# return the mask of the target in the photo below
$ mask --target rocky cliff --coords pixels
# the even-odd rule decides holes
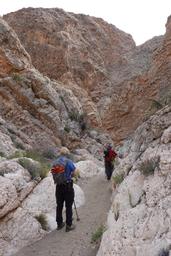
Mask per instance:
[[[27,8],[4,16],[4,18],[15,30],[24,46],[31,56],[34,66],[40,71],[51,78],[59,80],[64,83],[66,87],[72,90],[74,94],[78,97],[93,126],[97,126],[110,131],[115,142],[119,142],[133,131],[141,122],[144,117],[144,113],[148,108],[151,103],[149,99],[156,99],[158,88],[148,82],[148,71],[151,67],[154,54],[161,45],[163,41],[162,37],[155,38],[137,48],[131,36],[118,29],[113,25],[107,23],[101,19],[83,15],[78,15],[71,13],[67,13],[60,9],[41,9]]]
[[[51,149],[64,145],[73,150],[80,147],[87,149],[84,153],[77,154],[73,156],[77,161],[88,160],[77,164],[81,168],[84,174],[92,175],[84,170],[91,165],[92,170],[101,170],[101,165],[92,155],[99,155],[99,148],[109,140],[109,136],[92,129],[93,126],[110,132],[115,142],[120,142],[127,138],[120,150],[123,158],[115,171],[115,187],[112,206],[108,219],[109,226],[103,238],[98,255],[117,255],[140,256],[147,255],[158,256],[161,251],[169,252],[170,240],[170,159],[169,155],[171,138],[170,131],[171,122],[170,109],[171,95],[170,82],[171,20],[169,16],[166,26],[166,35],[154,38],[137,48],[130,36],[102,20],[88,16],[68,13],[58,9],[40,9],[27,8],[3,17],[14,30],[0,17],[0,179],[1,185],[0,192],[0,254],[8,256],[28,244],[43,237],[47,232],[42,227],[36,218],[42,213],[51,218],[54,211],[54,194],[51,177],[44,178],[44,173],[34,176],[34,171],[42,169],[41,161],[33,159],[28,153],[33,149],[42,154],[49,154]],[[41,200],[50,202],[48,206],[37,205],[37,200],[42,192],[42,187],[49,191]],[[88,161],[91,159],[96,162],[95,166]]]
[[[114,181],[114,189],[112,206],[108,216],[108,228],[103,237],[100,249],[97,255],[102,256],[116,255],[121,256],[125,255],[130,256],[142,256],[146,255],[155,256],[160,256],[169,255],[171,240],[170,222],[171,204],[170,186],[171,184],[171,159],[170,155],[171,141],[171,107],[167,106],[158,112],[144,123],[136,130],[132,139],[128,141],[124,155],[125,157],[116,168],[113,179]]]
[[[78,15],[71,13],[67,13],[60,9],[38,9],[28,8],[9,14],[4,17],[17,33],[21,41],[29,53],[36,68],[51,78],[57,79],[63,82],[68,89],[69,87],[79,99],[94,126],[101,126],[107,129],[112,135],[113,139],[117,142],[129,135],[144,119],[151,105],[155,108],[154,101],[158,101],[166,95],[169,88],[167,84],[170,79],[168,70],[169,62],[169,58],[167,54],[169,51],[170,32],[169,27],[170,21],[168,20],[165,37],[157,37],[138,47],[135,46],[131,36],[121,31],[114,26],[107,23],[101,19],[83,15]]]
[[[81,137],[84,133],[84,129],[87,124],[84,118],[84,111],[79,101],[70,89],[65,88],[63,84],[56,81],[52,81],[47,77],[41,75],[32,65],[30,57],[21,44],[17,36],[11,28],[1,19],[0,28],[1,32],[0,37],[1,44],[0,49],[0,60],[1,64],[0,69],[0,98],[1,120],[1,131],[11,138],[15,144],[19,145],[23,148],[28,148],[31,146],[35,148],[44,148],[56,145],[60,146],[62,144],[73,148],[81,142]],[[3,148],[0,150],[5,153]]]
[[[89,152],[96,153],[100,141],[106,141],[106,136],[95,132],[96,136],[90,133],[94,131],[89,130],[89,135],[82,126],[84,119],[82,116],[84,114],[81,104],[72,91],[64,87],[63,84],[56,81],[52,81],[43,75],[33,67],[30,57],[21,44],[16,34],[2,18],[0,18],[0,185],[0,255],[7,256],[12,255],[21,248],[41,238],[48,232],[56,228],[55,213],[55,208],[54,187],[52,179],[48,174],[50,168],[49,164],[55,156],[58,148],[62,145],[66,145],[72,150],[81,147],[87,148],[90,151],[84,151],[89,155],[88,159],[93,157]],[[40,220],[42,217],[47,220],[48,226],[43,227]],[[76,193],[80,199],[83,192],[76,186]],[[81,158],[82,162],[87,158],[81,154],[76,157],[78,162]],[[85,168],[83,163],[80,169]],[[43,156],[42,160],[39,156]],[[93,158],[93,162],[97,161]],[[46,164],[44,161],[46,157]]]

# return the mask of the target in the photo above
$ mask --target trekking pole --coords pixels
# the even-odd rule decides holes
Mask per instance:
[[[74,202],[74,206],[77,218],[77,221],[81,221],[80,220],[77,210],[75,202],[75,199]]]

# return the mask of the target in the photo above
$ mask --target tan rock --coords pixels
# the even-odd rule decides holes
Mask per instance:
[[[14,71],[20,71],[31,66],[31,62],[30,57],[25,50],[21,44],[17,36],[14,32],[1,17],[0,19],[0,32],[1,30],[0,37],[1,46],[0,49],[0,77],[3,77],[10,73]]]
[[[60,9],[27,8],[4,16],[4,18],[15,30],[19,36],[21,41],[31,56],[34,66],[42,72],[51,78],[59,80],[77,96],[81,103],[90,123],[94,127],[100,127],[110,132],[114,140],[118,143],[124,138],[132,133],[135,128],[152,112],[156,111],[155,107],[149,113],[148,110],[154,100],[160,100],[159,95],[166,91],[166,95],[169,88],[169,82],[165,83],[167,68],[165,73],[159,69],[161,65],[167,57],[164,52],[169,52],[169,48],[168,44],[170,32],[169,27],[169,20],[167,26],[167,32],[163,43],[163,37],[157,37],[136,48],[135,44],[130,35],[129,35],[100,19],[84,15],[78,15],[71,13],[67,13]],[[32,29],[30,29],[30,22],[32,22]]]

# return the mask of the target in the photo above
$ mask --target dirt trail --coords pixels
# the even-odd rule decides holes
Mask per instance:
[[[76,225],[75,231],[65,232],[65,228],[59,231],[56,230],[50,233],[41,240],[29,246],[24,248],[15,255],[20,256],[95,256],[98,250],[98,246],[91,243],[92,232],[93,233],[103,224],[105,224],[110,206],[110,196],[111,198],[110,182],[105,179],[103,175],[99,175],[91,178],[82,180],[79,185],[81,186],[85,194],[85,199],[86,201],[84,206],[78,208],[78,213],[80,217],[80,221],[76,223],[75,210],[73,210],[74,214],[74,222]]]

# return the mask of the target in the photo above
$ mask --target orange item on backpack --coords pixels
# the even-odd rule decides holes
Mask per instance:
[[[53,166],[51,170],[51,173],[63,173],[65,171],[65,167],[61,165],[55,165],[57,166]]]

